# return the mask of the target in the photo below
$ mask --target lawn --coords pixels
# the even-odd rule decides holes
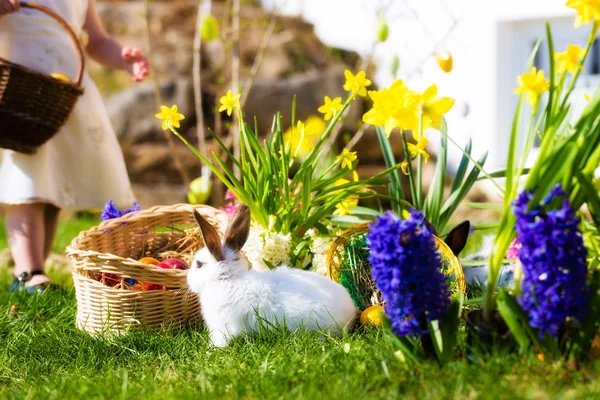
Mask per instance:
[[[77,330],[74,324],[76,304],[69,272],[63,268],[52,268],[51,275],[57,282],[64,282],[64,289],[39,296],[12,295],[7,292],[12,276],[6,267],[0,266],[0,341],[3,345],[0,354],[0,398],[64,399],[68,398],[119,399],[218,398],[416,398],[444,399],[448,398],[481,399],[510,398],[569,399],[600,398],[600,384],[593,365],[585,371],[571,371],[562,363],[541,363],[539,359],[500,353],[484,357],[476,356],[470,364],[462,354],[443,370],[433,362],[407,368],[394,354],[395,349],[380,330],[361,328],[341,338],[325,339],[309,334],[296,335],[281,333],[251,340],[239,341],[229,348],[211,351],[207,344],[208,334],[200,328],[188,328],[174,332],[140,331],[119,337],[93,338]],[[92,224],[93,219],[62,222],[55,250],[61,250],[78,231]],[[7,245],[3,231],[0,235],[0,249]]]

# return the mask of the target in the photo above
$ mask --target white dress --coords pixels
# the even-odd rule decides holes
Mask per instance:
[[[0,204],[19,204],[39,202],[49,203],[61,208],[83,210],[101,208],[110,198],[120,207],[130,206],[134,198],[120,147],[110,123],[108,115],[99,92],[86,72],[82,82],[85,92],[78,100],[68,120],[58,133],[41,147],[35,155],[27,155],[0,148]],[[0,56],[8,60],[44,73],[61,73],[74,80],[78,65],[74,46],[67,33],[54,19],[36,10],[22,8],[20,12],[0,17]],[[62,16],[77,34],[81,34],[87,10],[88,0],[35,0],[40,4],[52,9]]]

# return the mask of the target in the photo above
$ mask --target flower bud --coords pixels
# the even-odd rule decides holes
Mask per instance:
[[[388,37],[389,33],[389,29],[388,25],[384,19],[380,20],[380,21],[377,33],[377,37],[378,41],[382,43],[386,41]]]
[[[203,40],[208,42],[217,39],[219,36],[219,23],[213,16],[209,15],[204,18],[202,25],[200,34],[202,39]]]
[[[443,50],[445,51],[440,51],[436,53],[437,62],[441,69],[447,73],[451,72],[451,71],[453,67],[453,60],[452,56],[450,52]]]

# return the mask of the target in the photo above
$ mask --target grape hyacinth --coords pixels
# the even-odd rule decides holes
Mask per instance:
[[[445,276],[440,272],[441,258],[436,249],[434,235],[424,226],[422,212],[413,211],[404,221],[389,210],[371,226],[367,238],[370,251],[369,260],[372,266],[372,275],[385,303],[385,312],[391,322],[393,331],[399,336],[421,336],[429,332],[426,322],[441,319],[449,306],[450,296]]]
[[[587,271],[586,250],[579,227],[580,221],[561,186],[557,184],[543,200],[541,204],[528,211],[528,206],[533,196],[532,192],[523,191],[513,203],[513,208],[516,219],[516,229],[521,245],[519,256],[523,271],[523,277],[521,285],[522,295],[518,297],[518,301],[529,318],[529,325],[539,330],[539,337],[543,338],[546,332],[555,338],[567,317],[573,317],[580,321],[587,315],[588,307],[589,289],[586,284]],[[561,208],[551,209],[550,204],[555,198],[564,197]]]
[[[112,200],[108,200],[105,204],[105,206],[101,214],[101,220],[104,221],[111,219],[118,218],[126,214],[136,211],[140,211],[140,207],[138,203],[134,202],[132,208],[124,211],[120,211],[113,202]]]

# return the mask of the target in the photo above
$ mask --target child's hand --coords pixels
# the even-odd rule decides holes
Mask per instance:
[[[130,48],[126,47],[121,50],[121,55],[126,64],[126,69],[133,77],[134,81],[139,82],[143,80],[150,72],[148,60],[142,55],[140,50],[136,48]],[[0,1],[7,1],[5,0],[0,0]]]
[[[5,15],[11,13],[19,11],[20,7],[20,4],[19,0],[0,0],[0,17]]]

